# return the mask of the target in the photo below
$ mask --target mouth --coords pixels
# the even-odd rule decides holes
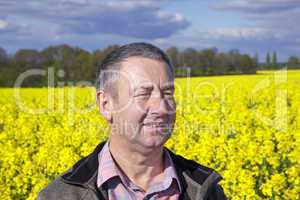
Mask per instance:
[[[146,122],[148,123],[143,123],[143,126],[154,128],[165,128],[169,125],[167,123],[159,122]]]

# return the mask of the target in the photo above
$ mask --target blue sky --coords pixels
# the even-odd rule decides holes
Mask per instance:
[[[68,44],[80,47],[91,51],[112,44],[123,44],[138,41],[151,42],[165,49],[171,46],[176,46],[182,49],[189,47],[199,49],[216,47],[221,51],[226,51],[232,49],[238,49],[243,53],[248,53],[252,55],[258,52],[260,60],[264,60],[266,52],[276,51],[280,61],[284,61],[291,55],[300,56],[300,27],[297,21],[300,17],[300,0],[294,0],[172,0],[25,0],[0,0],[0,46],[4,48],[10,53],[22,48],[42,49],[50,45],[63,44]]]

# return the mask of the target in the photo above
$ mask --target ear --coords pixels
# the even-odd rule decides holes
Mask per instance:
[[[108,122],[112,123],[112,112],[113,110],[112,103],[111,99],[109,95],[103,91],[98,91],[97,94],[97,106],[99,110],[102,115]]]

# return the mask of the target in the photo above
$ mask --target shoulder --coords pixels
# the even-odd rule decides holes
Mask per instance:
[[[222,187],[218,184],[214,184],[212,188],[211,186],[210,192],[209,190],[208,200],[227,200],[227,198]]]
[[[41,190],[38,195],[37,200],[58,200],[56,199],[65,200],[75,200],[84,199],[82,198],[86,195],[87,191],[85,188],[79,186],[67,184],[68,183],[63,182],[61,177],[59,177],[53,181],[48,185]]]
[[[183,171],[187,173],[195,179],[196,179],[198,183],[202,184],[209,176],[213,174],[220,180],[222,179],[221,175],[218,173],[213,169],[203,165],[193,160],[185,158],[182,156],[176,154],[169,150],[168,151],[171,157],[175,167],[176,167],[178,171]]]
[[[188,185],[192,182],[200,185],[202,195],[207,197],[206,198],[206,199],[211,200],[225,200],[227,199],[224,193],[223,189],[218,183],[222,178],[222,176],[217,172],[213,169],[206,166],[200,164],[193,160],[187,159],[179,155],[177,155],[169,150],[170,155],[173,161],[175,167],[178,173],[183,175],[183,177],[187,177],[189,178],[185,178],[186,182]]]

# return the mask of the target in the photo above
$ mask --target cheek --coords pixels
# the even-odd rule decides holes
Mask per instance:
[[[143,115],[147,113],[147,101],[145,101],[135,100],[133,103],[133,108],[135,111],[140,113],[140,115]]]
[[[124,121],[135,124],[142,122],[146,114],[146,112],[144,110],[144,105],[138,104],[133,102],[127,106],[120,114],[120,118]]]

